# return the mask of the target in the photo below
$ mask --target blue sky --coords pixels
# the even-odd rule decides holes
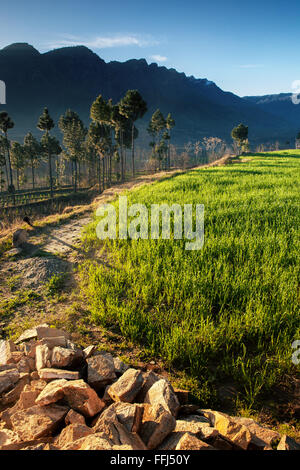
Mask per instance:
[[[187,0],[183,1],[173,0],[108,0],[53,0],[47,3],[40,0],[17,0],[0,4],[0,48],[14,42],[28,42],[42,52],[66,45],[85,44],[106,61],[115,60],[123,61],[133,58],[145,58],[149,63],[154,62],[199,78],[207,78],[216,82],[222,89],[231,91],[241,96],[272,93],[291,92],[292,82],[300,79],[299,47],[300,43],[300,1],[266,0],[239,1],[235,0]]]

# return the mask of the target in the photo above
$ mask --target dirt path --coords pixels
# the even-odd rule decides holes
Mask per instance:
[[[188,171],[191,171],[191,169],[174,169],[176,170],[164,171],[149,175],[144,175],[122,184],[118,184],[107,189],[94,199],[91,204],[68,207],[64,210],[62,214],[55,214],[45,217],[34,224],[34,231],[21,222],[17,222],[6,229],[0,229],[0,248],[3,243],[8,250],[5,244],[10,240],[14,231],[21,228],[27,229],[29,234],[30,242],[52,253],[67,253],[73,250],[74,244],[78,242],[83,227],[89,223],[92,214],[101,203],[109,202],[122,192],[147,184]],[[226,155],[224,157],[212,163],[194,168],[192,170],[222,165],[226,164],[234,156]]]
[[[83,227],[89,224],[92,220],[91,216],[98,206],[113,200],[117,196],[125,191],[137,188],[146,184],[151,184],[156,181],[171,176],[180,172],[180,170],[162,172],[152,175],[143,176],[136,179],[136,180],[117,185],[107,189],[97,196],[89,206],[85,206],[83,214],[79,208],[72,209],[71,207],[66,210],[68,217],[57,226],[38,228],[37,233],[35,229],[29,231],[29,242],[32,242],[32,248],[28,247],[27,253],[31,256],[35,254],[40,248],[45,252],[54,254],[69,255],[72,251],[77,250]]]
[[[90,214],[80,215],[73,220],[65,223],[60,227],[44,230],[48,237],[47,239],[41,246],[44,251],[55,253],[67,254],[74,250],[79,241],[83,227],[89,224],[92,220],[91,215],[99,205],[113,200],[117,196],[125,191],[147,184],[151,184],[156,181],[175,174],[178,173],[178,169],[177,171],[167,172],[161,172],[154,175],[145,176],[138,178],[134,181],[127,182],[107,189],[93,200],[89,207],[90,207]]]
[[[68,253],[75,248],[74,246],[80,239],[82,228],[88,224],[91,220],[91,214],[86,216],[86,212],[83,216],[79,215],[75,220],[65,223],[61,227],[51,229],[48,233],[49,236],[47,240],[42,246],[43,249],[52,253]],[[131,181],[121,184],[116,185],[107,189],[93,200],[89,207],[91,213],[94,212],[99,205],[113,200],[117,196],[127,190],[136,189],[141,186],[154,183],[156,181],[176,175],[191,170],[185,170],[175,169],[177,170],[163,171],[150,175],[141,176]],[[226,156],[219,160],[207,165],[194,168],[195,169],[223,165],[231,156]],[[73,214],[71,210],[69,214]]]
[[[176,169],[138,177],[134,180],[108,188],[93,200],[92,204],[65,208],[62,214],[56,214],[34,222],[32,227],[27,226],[14,226],[11,230],[25,227],[28,231],[28,242],[23,250],[18,254],[13,253],[8,249],[0,259],[0,337],[12,332],[22,330],[24,324],[49,320],[49,314],[55,322],[64,322],[65,313],[73,300],[77,301],[80,294],[76,269],[88,255],[80,246],[80,240],[83,228],[91,222],[93,213],[103,203],[110,202],[123,192],[189,171]],[[211,164],[195,168],[195,169],[224,164],[231,157],[227,156]],[[47,290],[52,280],[56,276],[55,285],[51,287],[50,291],[57,289],[57,295],[53,295],[54,299],[50,299]],[[60,277],[65,279],[63,291],[58,288]]]
[[[56,326],[69,329],[78,343],[86,344],[104,342],[106,348],[121,351],[124,340],[118,334],[90,324],[89,313],[86,309],[79,287],[77,268],[88,255],[82,249],[80,245],[80,239],[83,228],[92,220],[92,215],[99,205],[111,201],[123,192],[169,177],[182,173],[189,170],[172,170],[139,177],[134,180],[108,188],[88,205],[66,208],[63,214],[57,214],[33,223],[33,227],[28,227],[28,243],[24,250],[18,255],[9,255],[9,250],[0,260],[0,339],[9,336],[15,336],[25,329],[39,323],[47,322]],[[125,356],[136,359],[141,351],[135,346],[129,344],[126,340]],[[63,289],[59,285],[59,278],[64,278]],[[24,224],[12,229],[25,228]],[[53,275],[57,279],[57,283],[52,282]]]
[[[58,228],[54,228],[48,232],[49,235],[46,242],[42,245],[42,249],[50,253],[57,254],[67,254],[72,251],[76,249],[76,245],[79,243],[81,234],[83,227],[89,224],[92,218],[84,216],[65,224]]]

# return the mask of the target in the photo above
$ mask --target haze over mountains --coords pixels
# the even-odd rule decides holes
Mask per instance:
[[[87,126],[89,122],[89,111],[92,103],[99,94],[118,102],[128,89],[138,89],[148,104],[148,113],[138,125],[141,129],[140,138],[146,142],[147,137],[145,129],[152,113],[159,107],[164,114],[171,112],[176,122],[172,140],[178,145],[198,140],[206,136],[217,136],[229,141],[231,129],[241,122],[249,126],[249,138],[252,143],[282,141],[293,141],[300,128],[300,106],[293,105],[289,94],[241,98],[229,92],[224,92],[214,83],[206,79],[198,79],[153,63],[149,65],[145,59],[127,61],[123,63],[114,61],[107,63],[86,47],[82,46],[61,48],[42,54],[27,43],[16,43],[0,50],[0,79],[5,81],[7,90],[7,105],[0,105],[0,110],[7,110],[16,124],[10,134],[13,139],[22,140],[25,133],[32,130],[36,136],[42,135],[35,127],[44,106],[48,106],[50,113],[56,122],[61,114],[68,108],[77,111]],[[56,127],[57,136],[61,134]]]
[[[281,118],[285,119],[293,125],[297,124],[296,125],[299,133],[300,127],[300,104],[295,105],[291,99],[292,95],[291,93],[281,93],[279,94],[268,95],[260,96],[245,96],[244,98],[250,102],[256,104],[261,109],[265,111]]]

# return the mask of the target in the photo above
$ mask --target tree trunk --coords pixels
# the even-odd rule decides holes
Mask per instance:
[[[13,178],[11,162],[10,153],[10,144],[8,140],[7,134],[7,130],[5,133],[6,142],[7,146],[7,153],[9,170],[10,180],[10,188],[12,192],[13,198],[13,203],[15,206],[15,189],[13,183]]]
[[[112,152],[110,152],[109,159],[109,184],[111,187],[112,183]]]
[[[106,174],[105,178],[106,188],[109,187],[109,158],[106,154],[105,159],[105,172]]]
[[[105,160],[106,176],[106,188],[110,187],[109,186],[109,156],[106,156]]]
[[[31,159],[31,163],[32,177],[32,187],[34,191],[35,188],[35,181],[34,168],[33,159]]]
[[[8,190],[9,184],[9,178],[7,164],[5,159],[5,170],[6,176],[7,188]]]
[[[102,157],[102,191],[104,191],[105,187],[104,189],[105,181],[105,166],[104,157]]]
[[[91,175],[92,173],[91,169],[92,165],[91,162],[88,162],[88,185],[89,187],[93,185],[91,183],[92,179]],[[96,170],[96,176],[98,176],[98,170]]]
[[[120,182],[122,181],[122,169],[121,152],[121,147],[119,147],[119,151],[120,151],[119,157],[118,168],[116,178],[117,181]]]
[[[56,164],[56,181],[57,187],[60,187],[60,179],[61,169],[59,157],[57,155]]]
[[[3,189],[3,184],[4,182],[3,177],[4,173],[2,169],[2,167],[0,167],[0,193],[2,193]]]
[[[99,158],[97,160],[98,176],[99,192],[100,194],[101,192],[101,162],[100,158],[101,158],[99,154]]]
[[[123,150],[124,152],[123,143],[123,130],[121,130],[121,182],[124,182],[124,157]]]
[[[127,163],[126,160],[127,158],[126,147],[124,147],[124,180],[126,180],[126,167]]]
[[[77,190],[77,180],[78,176],[77,165],[77,160],[75,160],[74,163],[74,191],[76,194]]]
[[[52,169],[52,158],[51,160],[50,150],[48,153],[48,158],[49,174],[50,190],[50,194],[51,200],[53,197],[53,186]]]
[[[53,184],[52,167],[52,160],[49,145],[49,141],[48,143],[48,160],[49,174],[50,190],[50,194],[51,200],[53,197]],[[48,137],[48,130],[46,134]]]
[[[108,154],[106,157],[106,186],[109,187],[110,185],[109,174],[110,168],[109,170],[110,157]]]
[[[5,132],[5,135],[7,147],[7,151],[8,163],[9,169],[10,181],[10,185],[13,186],[13,180],[12,169],[10,155],[10,146],[7,135],[7,132]]]
[[[134,178],[135,174],[134,157],[134,123],[133,121],[132,128],[132,175]]]
[[[74,185],[74,163],[72,159],[71,161],[71,183],[73,187]]]

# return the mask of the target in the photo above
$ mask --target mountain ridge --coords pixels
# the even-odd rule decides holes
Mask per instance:
[[[0,50],[0,79],[5,81],[7,89],[7,105],[1,107],[9,112],[16,125],[10,134],[14,139],[21,140],[23,135],[30,130],[36,135],[41,135],[36,129],[36,122],[44,106],[48,106],[49,110],[56,122],[61,114],[69,107],[78,112],[88,126],[90,105],[99,94],[118,102],[128,89],[138,89],[148,104],[148,114],[139,122],[141,141],[147,142],[146,127],[152,113],[159,107],[164,114],[171,112],[177,122],[173,135],[175,144],[182,145],[189,141],[195,141],[207,136],[217,136],[230,141],[230,132],[233,126],[243,122],[249,126],[249,139],[258,143],[266,140],[283,139],[293,136],[296,128],[290,121],[277,114],[265,109],[259,104],[249,98],[243,98],[222,89],[206,78],[196,78],[155,63],[150,64],[144,59],[130,59],[124,62],[113,61],[107,62],[85,46],[75,46],[65,47],[41,53],[28,43],[14,43]],[[55,133],[60,136],[57,127]]]

